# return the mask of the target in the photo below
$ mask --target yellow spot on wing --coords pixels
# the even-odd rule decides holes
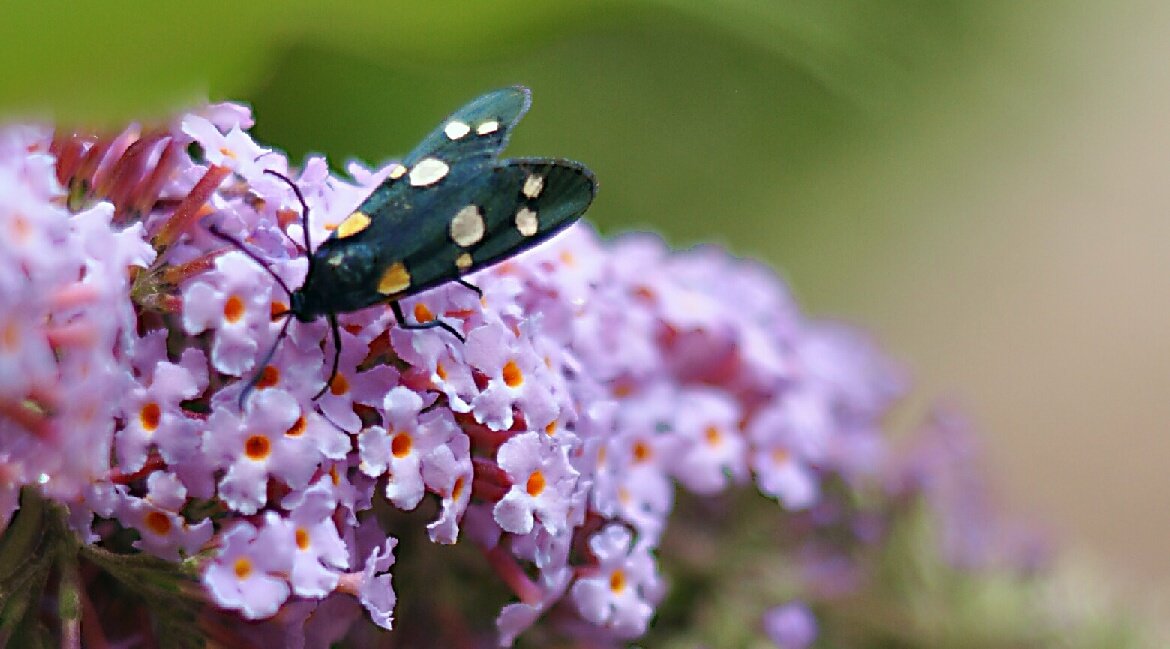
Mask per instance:
[[[466,270],[472,266],[473,262],[472,256],[468,253],[464,252],[455,259],[455,264],[458,269],[462,271]]]
[[[355,211],[349,216],[337,227],[336,232],[338,238],[346,238],[356,234],[366,229],[371,222],[371,218],[367,215],[359,211]]]
[[[377,287],[378,292],[384,295],[389,295],[397,293],[409,288],[411,281],[410,275],[403,262],[395,262],[382,274]]]
[[[402,177],[406,174],[407,170],[405,166],[400,164],[396,164],[391,170],[388,176],[391,180],[396,180]]]

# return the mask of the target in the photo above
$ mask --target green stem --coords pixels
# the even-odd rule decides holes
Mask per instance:
[[[80,649],[81,601],[78,555],[76,544],[64,539],[59,544],[58,559],[59,581],[57,598],[59,615],[61,624],[61,639],[60,646],[64,649]]]

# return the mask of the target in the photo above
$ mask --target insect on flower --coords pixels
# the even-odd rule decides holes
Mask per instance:
[[[596,178],[584,165],[570,160],[543,158],[497,159],[513,129],[530,106],[530,91],[521,85],[486,93],[454,112],[388,173],[388,177],[313,251],[309,239],[308,208],[299,187],[275,171],[266,171],[288,182],[300,201],[308,269],[304,285],[293,291],[241,242],[210,225],[209,230],[265,267],[290,296],[290,308],[277,316],[287,316],[278,336],[259,367],[267,365],[294,318],[307,323],[325,315],[335,344],[331,375],[315,398],[324,393],[337,373],[341,342],[336,314],[350,312],[381,303],[389,303],[399,326],[408,329],[442,328],[463,341],[463,335],[439,319],[423,323],[408,323],[398,301],[452,280],[480,292],[461,277],[499,262],[544,241],[576,221],[590,205],[596,192]],[[240,394],[240,406],[259,379],[258,371]]]

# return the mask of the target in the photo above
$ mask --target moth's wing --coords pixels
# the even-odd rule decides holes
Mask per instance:
[[[474,163],[487,159],[494,159],[503,148],[516,125],[527,111],[531,102],[529,89],[522,86],[514,86],[489,92],[471,101],[451,114],[430,133],[403,159],[402,164],[409,168],[425,158],[436,158],[451,167],[465,162]]]
[[[436,213],[433,218],[448,228],[441,243],[410,260],[415,292],[490,266],[541,243],[578,220],[590,205],[596,193],[596,179],[590,170],[580,163],[566,160],[533,158],[502,161],[476,183],[442,214]],[[474,206],[483,222],[483,235],[470,245],[459,245],[452,233],[451,221],[466,206]]]
[[[588,208],[596,195],[597,183],[594,174],[581,163],[560,159],[530,158],[507,160],[493,170],[494,192],[485,199],[486,236],[473,252],[473,265],[469,272],[497,263],[541,243],[578,220]]]
[[[322,258],[357,251],[373,259],[360,265],[343,265],[357,276],[352,283],[395,289],[383,294],[388,300],[404,297],[500,261],[536,244],[579,218],[592,200],[596,185],[593,175],[577,162],[547,159],[497,160],[498,153],[529,105],[529,90],[520,86],[494,91],[478,98],[453,113],[419,144],[351,216],[344,220],[318,251]]]
[[[450,205],[464,200],[467,192],[476,193],[479,188],[467,186],[478,184],[489,173],[511,132],[530,105],[530,91],[521,85],[488,92],[455,111],[422,140],[356,210],[360,214],[348,229],[345,222],[324,242],[328,248],[349,244],[377,246],[391,262],[417,255],[429,243],[442,236],[447,225],[446,218],[434,218],[433,213],[445,213]]]

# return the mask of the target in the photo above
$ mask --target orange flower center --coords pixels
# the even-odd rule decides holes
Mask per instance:
[[[270,303],[270,318],[275,319],[288,311],[288,306],[279,300],[275,300]]]
[[[6,351],[14,351],[20,347],[20,331],[15,321],[8,321],[4,327],[2,335],[0,339]]]
[[[611,573],[609,583],[611,591],[615,593],[620,593],[626,587],[626,578],[623,571],[618,568]]]
[[[718,446],[722,440],[722,436],[718,428],[710,424],[705,430],[705,438],[708,444],[712,446]]]
[[[541,471],[537,470],[530,475],[526,483],[526,490],[529,495],[533,497],[537,497],[544,491],[546,484],[546,480]]]
[[[410,435],[406,433],[399,433],[392,438],[391,445],[391,453],[397,458],[402,458],[408,456],[411,452],[413,443]]]
[[[165,536],[170,533],[172,526],[170,518],[161,512],[151,511],[146,516],[144,520],[145,526],[154,533],[159,536]]]
[[[435,316],[429,308],[424,303],[420,302],[414,305],[413,312],[417,323],[426,323],[434,320]]]
[[[161,412],[159,405],[153,401],[144,405],[140,411],[140,423],[143,429],[148,432],[152,432],[156,430],[160,424]]]
[[[628,505],[632,501],[632,497],[628,489],[624,487],[619,487],[617,496],[619,501],[624,505]]]
[[[246,557],[238,557],[234,564],[234,571],[238,579],[242,581],[248,578],[253,570],[251,561]]]
[[[330,384],[330,392],[337,397],[345,394],[349,391],[349,384],[344,374],[338,373],[333,379]]]
[[[307,421],[302,414],[285,433],[287,437],[299,437],[307,430]]]
[[[451,497],[454,500],[459,500],[460,497],[464,488],[464,479],[461,475],[455,482],[452,490]]]
[[[652,455],[652,449],[647,443],[641,440],[635,442],[633,449],[633,457],[636,462],[641,463],[650,459]]]
[[[263,389],[275,386],[279,382],[280,374],[279,369],[272,365],[267,365],[261,371],[255,386],[258,389]]]
[[[31,228],[28,222],[24,216],[20,214],[16,214],[13,218],[11,222],[13,238],[22,243],[27,238],[31,231]]]
[[[441,362],[437,362],[436,367],[436,374],[441,380],[446,381],[448,377],[447,371]]]
[[[289,209],[279,209],[276,214],[278,223],[284,228],[300,220],[300,216],[296,211]]]
[[[295,532],[295,542],[299,549],[303,551],[308,549],[310,546],[310,537],[308,531],[303,528],[298,527]]]
[[[252,435],[246,440],[244,449],[247,457],[255,461],[265,460],[271,452],[271,442],[265,435]]]
[[[223,313],[225,320],[229,323],[236,323],[244,316],[245,310],[245,305],[243,300],[239,296],[232,294],[225,302],[223,308]]]
[[[523,374],[521,370],[514,360],[509,360],[504,366],[502,371],[503,379],[506,385],[511,388],[516,388],[523,384],[524,378]]]

